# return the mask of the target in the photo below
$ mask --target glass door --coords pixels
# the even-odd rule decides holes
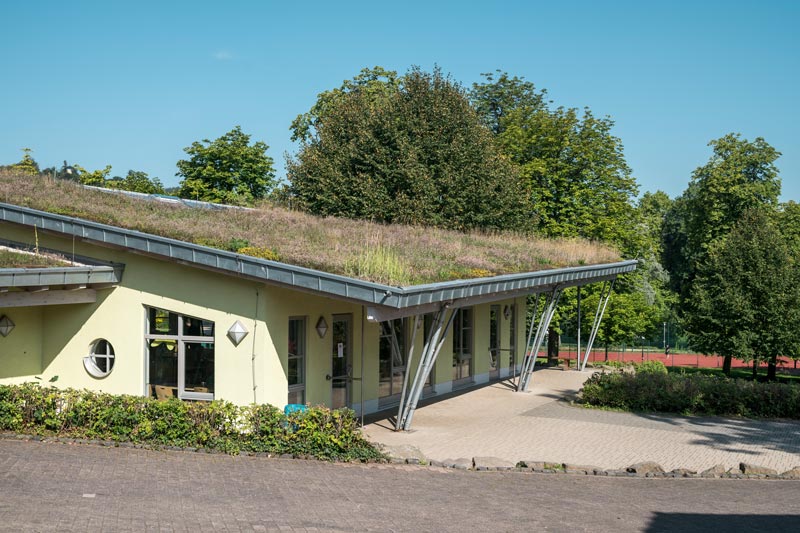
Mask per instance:
[[[336,409],[349,406],[350,400],[350,384],[352,376],[351,335],[351,325],[352,319],[351,315],[333,315],[332,326],[332,335],[331,372],[330,376],[332,391],[331,409]]]
[[[460,308],[455,311],[455,316],[453,320],[453,371],[452,378],[454,387],[467,384],[472,381],[472,349],[473,345],[472,326],[472,308]]]
[[[489,324],[490,328],[489,343],[489,369],[490,379],[497,379],[499,376],[499,372],[501,336],[500,305],[492,305],[490,309],[490,317]]]

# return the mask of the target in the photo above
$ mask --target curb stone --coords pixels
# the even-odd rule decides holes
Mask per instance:
[[[389,459],[368,461],[364,464],[375,464],[384,463],[422,465],[468,471],[477,470],[477,465],[484,465],[488,471],[489,460],[498,461],[499,466],[494,466],[495,470],[557,474],[606,476],[613,477],[664,478],[703,478],[800,480],[800,464],[782,473],[764,466],[742,463],[736,467],[726,468],[723,464],[718,464],[699,473],[691,469],[677,468],[665,473],[658,463],[648,462],[638,463],[623,469],[602,469],[597,467],[538,461],[520,461],[516,463],[497,458],[487,457],[448,459],[442,461],[425,459],[420,453],[418,457],[402,459],[390,456]],[[22,434],[0,431],[0,440],[9,440],[59,443],[69,445],[78,444],[103,447],[116,447],[152,450],[162,450],[213,454],[222,454],[224,451],[202,448],[150,445],[146,443],[119,442],[88,439]],[[302,460],[306,457],[289,454],[274,455],[267,452],[252,452],[242,451],[238,454],[244,457],[263,458],[274,458]],[[640,469],[644,470],[644,465],[653,465],[660,470],[639,473]]]

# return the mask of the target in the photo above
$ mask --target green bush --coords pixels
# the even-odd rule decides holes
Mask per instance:
[[[581,392],[581,401],[586,404],[635,411],[650,411],[705,415],[760,417],[771,418],[800,418],[800,386],[782,383],[763,383],[699,374],[670,374],[659,372],[642,372],[640,368],[637,373],[594,374],[585,384]]]
[[[163,401],[138,396],[114,395],[69,389],[61,390],[30,383],[12,386],[0,385],[0,430],[78,438],[131,442],[159,446],[174,446],[212,449],[234,454],[243,451],[279,454],[289,453],[329,460],[362,460],[380,459],[384,457],[359,431],[354,411],[347,409],[332,411],[324,407],[314,407],[287,415],[272,405],[255,405],[240,407],[225,401],[201,402],[185,402],[174,398]]]
[[[637,373],[650,373],[667,374],[668,372],[667,368],[663,362],[656,360],[650,360],[639,363],[635,363],[634,367]]]

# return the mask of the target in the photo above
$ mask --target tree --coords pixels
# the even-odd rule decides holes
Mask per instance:
[[[108,165],[102,170],[98,169],[93,171],[89,171],[81,166],[76,164],[75,163],[74,168],[77,172],[79,182],[83,185],[102,187],[106,187],[107,180],[113,166]]]
[[[474,106],[479,115],[490,130],[497,135],[505,131],[509,114],[518,109],[524,107],[534,110],[547,110],[546,90],[537,91],[534,84],[516,76],[510,77],[507,73],[497,70],[496,75],[492,73],[481,73],[487,82],[481,84],[475,83],[470,94]]]
[[[106,181],[105,186],[109,188],[148,194],[164,194],[165,190],[159,178],[150,179],[147,173],[141,171],[129,170],[125,178],[115,177],[110,180]]]
[[[625,160],[621,140],[611,134],[614,122],[609,118],[596,118],[587,107],[580,115],[577,109],[550,108],[545,98],[546,91],[537,92],[533,84],[500,72],[497,77],[485,73],[486,82],[473,84],[472,98],[483,119],[496,134],[501,150],[519,167],[522,177],[530,187],[537,227],[542,233],[552,236],[576,236],[613,242],[625,248],[633,246],[630,241],[635,223],[633,200],[637,193],[637,185]]]
[[[11,166],[11,169],[17,172],[28,175],[37,175],[40,171],[38,163],[31,157],[32,150],[29,148],[23,148],[22,150],[24,154],[21,161]]]
[[[635,257],[648,262],[648,268],[641,268],[616,292],[614,308],[609,311],[609,317],[617,308],[621,317],[629,314],[652,316],[652,312],[645,313],[638,305],[654,304],[665,300],[652,294],[664,285],[657,280],[651,280],[646,276],[663,271],[655,260],[656,241],[649,239],[650,232],[633,203],[638,188],[625,159],[621,141],[611,133],[614,123],[610,118],[596,118],[588,108],[581,113],[577,109],[551,108],[546,91],[537,89],[532,82],[498,71],[497,74],[484,74],[485,82],[474,84],[471,94],[473,104],[486,124],[495,134],[502,151],[516,164],[530,189],[536,229],[541,233],[552,237],[576,236],[610,242],[618,246],[625,257]],[[567,320],[578,305],[573,293],[565,293],[561,298],[560,310],[549,329],[548,339],[557,339],[561,319]],[[620,326],[606,330],[606,343],[615,342],[624,335],[613,333],[627,326],[620,322]],[[627,325],[636,330],[632,335],[641,335],[648,327],[630,321]],[[554,341],[549,347],[549,354],[552,358],[557,345]],[[608,324],[615,320],[606,318]]]
[[[527,189],[512,165],[496,148],[491,133],[482,123],[467,99],[465,91],[437,68],[431,74],[414,67],[400,78],[393,72],[377,67],[364,70],[352,80],[345,81],[340,88],[319,95],[317,102],[308,113],[299,116],[292,124],[293,138],[302,143],[296,157],[288,161],[287,171],[295,204],[315,214],[462,229],[526,229],[529,217]]]
[[[698,269],[705,260],[709,249],[727,236],[733,226],[748,210],[760,208],[775,209],[780,191],[780,181],[777,168],[774,163],[781,154],[759,137],[752,142],[741,138],[739,134],[729,134],[708,144],[714,150],[708,163],[696,169],[686,190],[675,202],[666,216],[663,234],[663,261],[670,273],[672,286],[679,296],[678,310],[685,319],[691,311],[689,303]],[[730,372],[731,356],[725,356],[723,371]]]
[[[251,204],[256,200],[266,197],[276,182],[272,158],[266,155],[269,146],[259,141],[250,146],[250,135],[243,133],[239,125],[213,142],[205,138],[202,142],[195,142],[183,150],[191,157],[187,160],[179,160],[177,164],[179,171],[176,175],[183,177],[180,186],[179,197],[205,201],[232,204]]]
[[[800,270],[797,263],[798,256],[791,251],[773,218],[775,213],[763,207],[745,212],[725,239],[718,240],[708,247],[706,257],[699,266],[689,302],[690,309],[686,321],[686,327],[693,345],[704,353],[714,353],[753,362],[768,360],[768,379],[775,380],[777,357],[782,356],[796,356],[800,350],[800,339],[795,331],[800,315]]]

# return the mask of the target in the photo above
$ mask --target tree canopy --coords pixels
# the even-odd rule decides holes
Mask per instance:
[[[523,178],[529,186],[538,230],[549,236],[577,236],[613,242],[624,247],[628,246],[635,217],[633,201],[637,193],[637,185],[625,160],[621,141],[611,133],[614,122],[609,118],[596,118],[588,108],[581,113],[577,109],[559,107],[551,110],[544,91],[537,91],[533,83],[500,72],[498,76],[484,74],[486,82],[474,84],[471,96],[484,121],[496,134],[501,149],[518,167]]]
[[[690,312],[686,316],[686,328],[693,346],[704,353],[749,360],[769,361],[769,379],[774,379],[776,361],[779,356],[797,356],[800,349],[800,341],[796,329],[800,314],[800,271],[797,264],[797,256],[791,250],[774,220],[775,212],[761,208],[745,212],[724,240],[718,240],[709,247],[705,258],[699,266],[688,304]]]
[[[287,172],[293,195],[302,208],[316,214],[462,229],[524,229],[529,226],[528,190],[511,162],[496,148],[493,137],[470,104],[464,89],[436,68],[431,74],[414,67],[403,76],[377,67],[364,70],[352,80],[346,80],[340,88],[320,94],[312,110],[296,118],[292,126],[293,138],[302,143],[297,156],[288,161]]]
[[[238,125],[234,129],[213,141],[205,139],[201,142],[195,142],[184,150],[190,157],[186,160],[179,160],[177,164],[179,171],[176,175],[183,178],[180,184],[179,197],[212,202],[231,204],[250,204],[254,201],[266,197],[276,182],[272,158],[267,155],[268,146],[260,141],[250,144],[250,135],[244,133]]]
[[[776,208],[780,191],[780,180],[775,162],[780,154],[761,137],[752,142],[741,138],[740,134],[730,134],[710,142],[713,152],[708,162],[695,170],[686,191],[674,204],[665,218],[663,258],[672,276],[673,288],[681,295],[682,303],[688,298],[698,266],[704,259],[708,249],[719,239],[724,239],[732,227],[748,210],[765,206]]]
[[[37,175],[40,171],[38,163],[31,157],[32,149],[28,148],[23,148],[22,150],[24,155],[21,161],[15,164],[9,166],[9,168],[20,173],[30,175]]]

